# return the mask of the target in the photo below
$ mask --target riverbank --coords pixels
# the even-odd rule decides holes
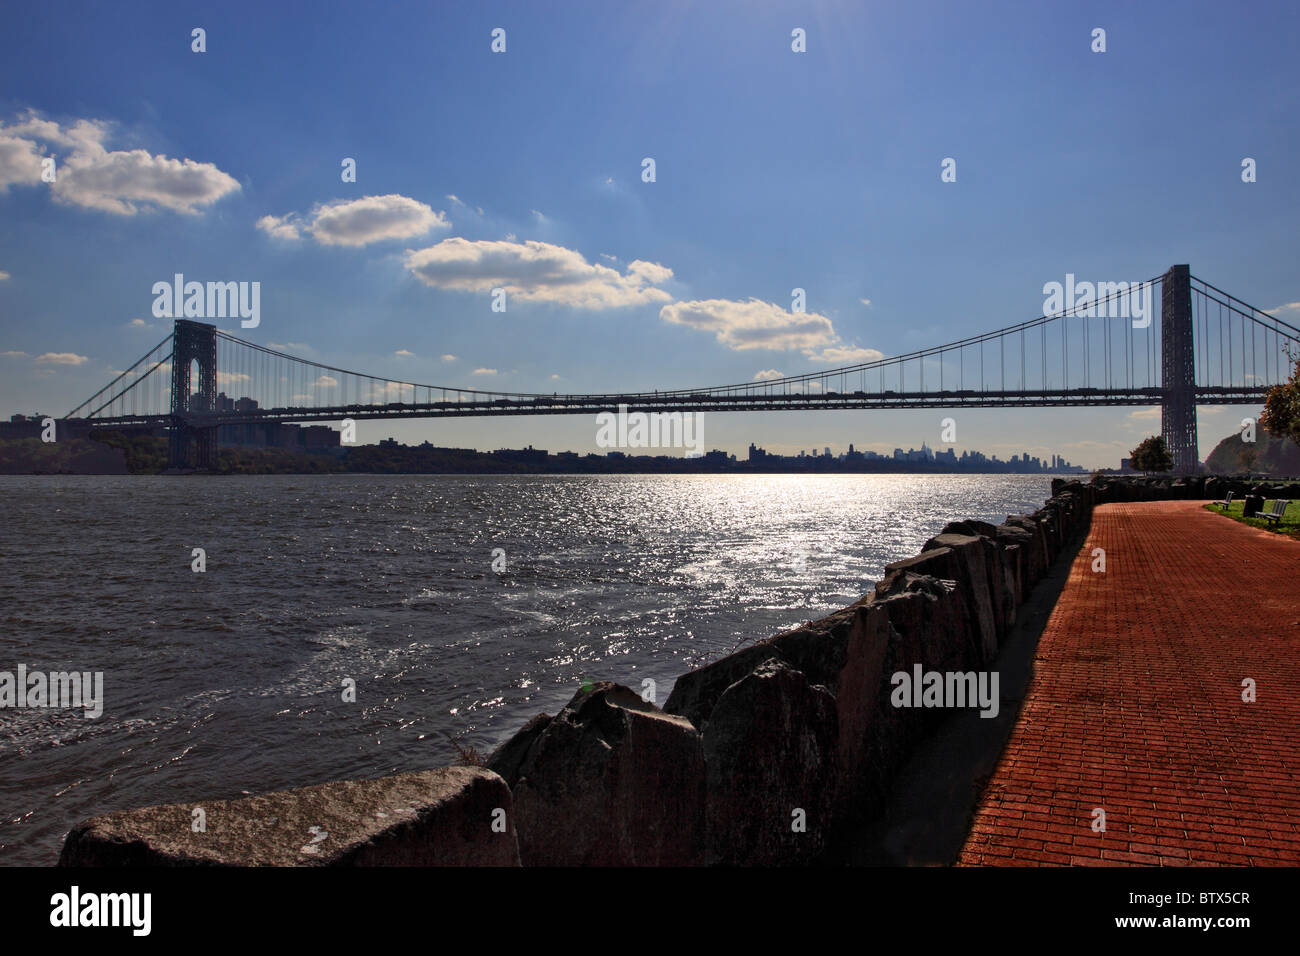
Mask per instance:
[[[1043,508],[996,526],[978,522],[952,522],[914,558],[891,565],[873,593],[842,611],[743,649],[681,677],[663,709],[641,699],[645,688],[598,683],[580,692],[554,716],[540,715],[492,756],[487,767],[508,785],[514,802],[510,817],[523,864],[673,861],[691,863],[817,863],[847,828],[880,809],[902,765],[943,714],[943,708],[897,708],[889,704],[891,676],[919,664],[924,671],[979,673],[994,659],[1020,608],[1100,502],[1138,498],[1203,498],[1223,494],[1210,480],[1165,481],[1054,482],[1055,493]],[[238,863],[238,846],[214,860],[198,835],[185,851],[219,862]],[[76,845],[93,845],[100,826],[93,820],[76,829]],[[643,807],[674,807],[670,816],[647,820],[636,816]],[[686,845],[663,842],[668,832],[697,834]],[[589,782],[579,793],[569,787],[576,772]],[[501,837],[485,820],[481,839]],[[65,850],[65,862],[77,863],[77,852]],[[138,841],[149,846],[149,833],[142,829]],[[594,843],[583,835],[604,834]]]

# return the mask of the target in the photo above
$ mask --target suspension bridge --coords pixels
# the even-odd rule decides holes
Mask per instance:
[[[167,428],[171,468],[207,469],[215,465],[218,428],[231,424],[477,416],[594,414],[619,410],[668,413],[779,410],[1161,405],[1163,436],[1179,473],[1197,470],[1196,405],[1260,403],[1268,388],[1289,378],[1288,347],[1300,345],[1299,329],[1191,275],[1188,265],[1175,265],[1162,275],[1051,314],[950,343],[864,363],[767,380],[697,388],[597,394],[504,392],[414,383],[337,368],[241,339],[212,325],[177,318],[171,334],[63,419],[80,429]],[[1135,293],[1160,303],[1158,318],[1146,312],[1145,324],[1133,321],[1126,303]]]

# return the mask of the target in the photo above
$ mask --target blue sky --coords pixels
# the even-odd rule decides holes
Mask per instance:
[[[1300,9],[1293,4],[1151,3],[807,3],[425,4],[11,4],[0,39],[0,412],[65,412],[166,335],[167,320],[152,317],[152,284],[182,272],[188,279],[261,282],[261,326],[238,334],[334,365],[424,383],[549,392],[668,388],[747,381],[764,372],[799,373],[941,343],[1040,315],[1046,281],[1150,279],[1176,262],[1259,307],[1300,316],[1296,252]],[[957,449],[1063,455],[1088,466],[1110,466],[1160,423],[1151,409],[961,412]],[[710,414],[704,444],[742,454],[750,440],[775,450],[937,445],[941,415],[930,411]],[[361,424],[359,436],[462,446],[595,450],[596,423],[584,417]],[[1202,454],[1256,407],[1202,409]],[[55,184],[41,183],[34,161],[53,155],[61,172]],[[487,285],[508,284],[507,312],[492,313]],[[790,313],[792,288],[806,289],[808,314]],[[957,182],[939,181],[944,157],[957,159]],[[1257,160],[1257,182],[1241,182],[1242,157]],[[342,158],[357,160],[356,183],[340,181]],[[1106,29],[1106,53],[1091,52],[1093,28]],[[791,51],[793,28],[806,30],[807,53]],[[191,51],[193,28],[206,30],[206,53]],[[655,158],[656,182],[642,182],[642,158]],[[506,52],[491,52],[496,27],[506,29]]]

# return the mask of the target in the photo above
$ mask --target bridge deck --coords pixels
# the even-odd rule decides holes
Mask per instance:
[[[1032,683],[1011,738],[978,806],[959,863],[991,865],[1190,865],[1294,865],[1300,863],[1300,612],[1295,593],[1300,577],[1300,541],[1254,529],[1203,510],[1201,501],[1103,505],[1094,512],[1091,532],[1041,638]],[[1257,702],[1242,702],[1243,678],[1256,680]],[[1106,573],[1091,571],[1095,547],[1106,549]],[[1094,808],[1105,809],[1105,833],[1092,830]]]

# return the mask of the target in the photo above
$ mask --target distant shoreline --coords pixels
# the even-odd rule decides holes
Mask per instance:
[[[1042,476],[1088,476],[1086,469],[1046,469],[985,459],[967,468],[942,463],[878,459],[845,460],[826,456],[808,456],[796,459],[768,457],[763,461],[737,460],[717,451],[698,457],[553,453],[533,448],[487,452],[465,449],[389,444],[357,445],[311,451],[224,445],[218,451],[218,469],[210,472],[169,472],[165,439],[112,433],[46,443],[34,438],[0,441],[0,474],[231,474],[515,474],[1018,474]]]

